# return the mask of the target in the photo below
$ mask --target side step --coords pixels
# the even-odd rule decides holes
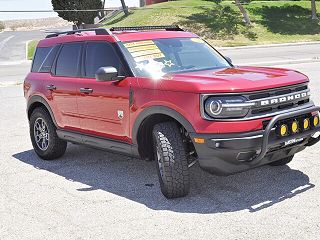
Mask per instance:
[[[122,142],[98,137],[90,136],[82,134],[58,129],[59,130],[56,130],[58,137],[66,141],[82,144],[88,146],[95,148],[106,150],[123,154],[136,157],[139,157],[137,146]]]

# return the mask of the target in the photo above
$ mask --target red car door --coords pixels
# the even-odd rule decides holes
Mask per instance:
[[[52,74],[48,79],[47,77],[45,85],[48,91],[51,91],[51,103],[58,125],[63,128],[72,130],[75,129],[80,129],[80,123],[77,110],[77,87],[76,83],[80,73],[81,52],[84,44],[82,43],[68,43],[62,45],[57,58],[55,65],[52,70]]]
[[[95,78],[96,71],[101,67],[106,67],[111,66],[116,68],[121,75],[123,71],[123,68],[120,60],[112,44],[107,42],[87,42],[84,53],[84,69],[83,73],[85,77],[78,80],[77,84],[79,93],[78,94],[78,112],[80,119],[80,125],[84,133],[121,141],[130,142],[129,135],[129,91],[131,78],[128,77],[120,81],[104,82],[98,82]]]

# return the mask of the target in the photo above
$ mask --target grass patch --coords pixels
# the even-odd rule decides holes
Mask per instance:
[[[222,1],[221,4],[216,4],[212,1],[204,0],[177,0],[153,5],[139,9],[131,10],[130,15],[119,14],[109,22],[105,23],[105,27],[118,26],[166,25],[177,24],[188,30],[193,32],[204,38],[209,42],[217,46],[234,46],[277,43],[304,41],[320,41],[320,25],[319,21],[311,21],[311,6],[310,1],[253,1],[245,7],[252,21],[252,27],[246,27],[242,20],[242,16],[238,9],[232,1]],[[317,0],[317,8],[320,9],[320,2]]]
[[[27,58],[28,60],[32,60],[36,49],[36,47],[39,41],[37,40],[31,40],[33,41],[29,41],[27,47]]]

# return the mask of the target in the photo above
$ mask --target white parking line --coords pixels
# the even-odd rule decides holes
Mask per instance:
[[[14,35],[13,35],[11,36],[10,36],[0,42],[0,52],[4,46],[8,41],[14,37]]]
[[[31,63],[31,60],[21,60],[17,61],[14,61],[0,62],[0,66],[8,66],[17,65]]]

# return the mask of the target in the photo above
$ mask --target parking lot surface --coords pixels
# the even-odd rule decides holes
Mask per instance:
[[[147,162],[137,159],[72,144],[69,144],[65,156],[56,161],[43,161],[38,158],[32,149],[25,110],[26,106],[21,85],[0,86],[0,158],[0,239],[132,239],[319,239],[320,233],[320,143],[296,155],[293,162],[287,166],[279,167],[266,166],[226,177],[218,177],[204,172],[196,165],[191,170],[191,192],[186,198],[168,200],[163,197],[160,191],[154,162]],[[313,98],[320,105],[320,93],[319,62],[302,64],[278,66],[297,69],[307,74],[312,80],[311,86]]]

